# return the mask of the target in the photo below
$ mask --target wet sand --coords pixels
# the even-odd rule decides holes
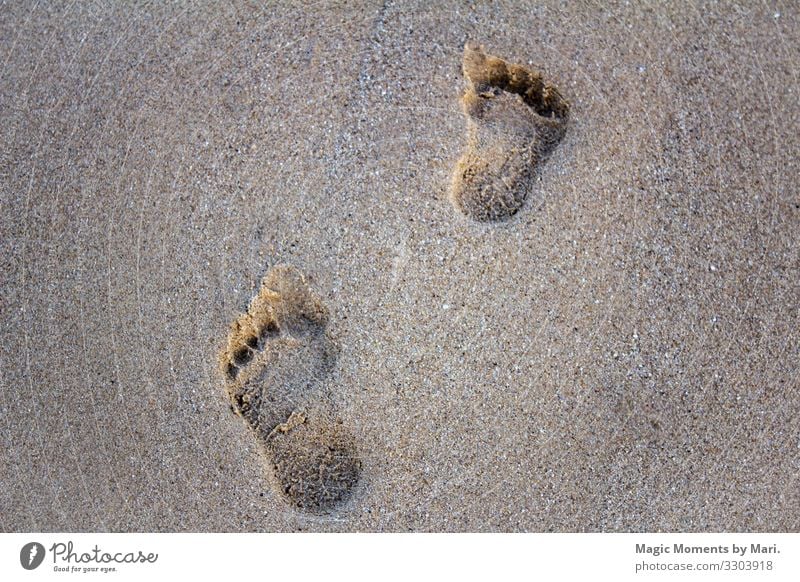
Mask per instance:
[[[718,3],[706,5],[506,2],[487,5],[358,2],[284,6],[88,6],[15,3],[0,11],[0,313],[0,531],[798,531],[800,527],[800,281],[798,184],[800,20],[792,4]],[[317,389],[355,442],[361,475],[349,501],[324,516],[296,510],[277,494],[259,441],[233,410],[218,363],[232,322],[246,311],[264,276],[276,265],[292,265],[304,273],[329,315],[326,331],[339,356]],[[514,63],[540,70],[570,103],[569,126],[533,180],[526,202],[508,221],[477,223],[453,208],[448,193],[454,168],[467,144],[461,52],[469,40]]]

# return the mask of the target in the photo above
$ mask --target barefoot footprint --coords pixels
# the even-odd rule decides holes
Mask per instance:
[[[468,85],[462,99],[462,106],[468,123],[468,142],[466,151],[456,165],[450,191],[450,198],[456,208],[469,217],[479,222],[496,222],[508,219],[518,211],[526,199],[532,177],[538,167],[563,137],[568,119],[569,105],[556,88],[544,81],[540,73],[486,54],[478,45],[468,44],[464,48],[463,69]]]
[[[329,314],[319,298],[311,291],[303,274],[292,266],[275,266],[263,279],[259,293],[253,298],[247,311],[235,320],[231,326],[226,346],[220,356],[220,366],[225,378],[226,388],[234,411],[242,416],[255,435],[270,465],[273,486],[285,500],[297,508],[316,513],[332,511],[348,499],[360,476],[360,463],[353,438],[331,410],[331,399],[320,387],[322,380],[330,373],[336,358],[336,348],[326,333]]]

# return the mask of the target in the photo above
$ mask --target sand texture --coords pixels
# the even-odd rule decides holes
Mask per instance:
[[[0,10],[0,370],[0,531],[800,531],[800,82],[800,12],[793,2],[519,2],[127,3],[10,2]]]

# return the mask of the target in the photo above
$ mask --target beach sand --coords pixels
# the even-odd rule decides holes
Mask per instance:
[[[800,527],[800,256],[800,195],[798,190],[800,15],[792,3],[575,3],[514,1],[483,4],[336,2],[265,6],[240,2],[219,7],[73,3],[11,3],[0,10],[0,311],[0,451],[0,531],[798,531]],[[347,500],[325,514],[299,510],[278,493],[260,440],[232,407],[219,361],[232,322],[245,312],[265,277],[276,265],[291,265],[304,275],[327,315],[325,334],[338,355],[313,392],[351,437],[361,473]],[[448,197],[453,172],[467,145],[462,54],[466,42],[543,74],[570,104],[565,135],[531,179],[526,203],[509,220],[479,223],[456,210]]]

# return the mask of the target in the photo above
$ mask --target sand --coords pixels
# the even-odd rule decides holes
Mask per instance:
[[[516,1],[487,4],[369,2],[201,6],[13,2],[0,10],[0,312],[0,531],[798,531],[800,527],[800,274],[799,115],[800,14],[791,3],[573,3]],[[299,510],[278,493],[260,440],[233,407],[218,363],[232,323],[244,314],[270,268],[289,264],[303,273],[328,315],[326,335],[338,353],[331,370],[315,378],[314,392],[355,442],[360,477],[346,501],[325,514]],[[461,55],[467,42],[543,75],[571,105],[564,137],[533,176],[526,200],[509,220],[478,222],[455,209],[447,192],[468,140]]]

